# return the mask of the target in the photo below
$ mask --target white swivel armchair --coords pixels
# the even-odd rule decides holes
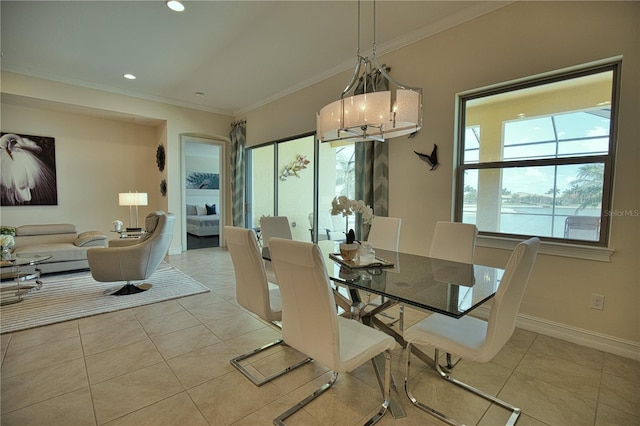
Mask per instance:
[[[110,240],[108,248],[100,248],[88,250],[87,257],[91,273],[94,279],[101,282],[109,282],[126,281],[126,285],[105,291],[108,295],[126,295],[138,293],[149,289],[153,286],[148,283],[133,285],[133,281],[148,279],[155,271],[166,255],[172,241],[175,221],[175,216],[171,213],[166,213],[162,211],[156,211],[148,214],[145,220],[145,233],[138,239],[128,239]]]
[[[443,350],[468,360],[484,363],[490,361],[502,348],[514,332],[517,314],[536,258],[540,240],[534,237],[519,244],[514,250],[508,262],[496,295],[493,299],[488,320],[482,320],[467,315],[458,319],[435,313],[404,331],[404,339],[408,342],[407,351],[405,382],[405,392],[414,405],[450,424],[460,424],[453,419],[416,399],[410,388],[410,360],[413,345],[427,345],[435,347],[434,366],[442,378],[503,407],[511,411],[507,424],[514,425],[522,410],[494,396],[472,387],[452,377],[439,363],[439,351]]]
[[[337,379],[339,373],[351,371],[379,354],[385,355],[384,401],[378,411],[366,424],[371,425],[377,422],[385,413],[389,404],[391,355],[389,351],[395,346],[395,341],[391,336],[356,321],[341,317],[336,314],[336,306],[326,267],[320,249],[314,244],[277,238],[273,238],[270,243],[271,256],[281,291],[283,315],[282,328],[284,341],[290,346],[311,357],[317,362],[334,371],[330,381],[303,400],[276,418],[274,424],[284,425],[284,420],[330,388]]]
[[[265,255],[269,250],[269,241],[272,237],[276,237],[288,239],[292,239],[292,234],[288,219],[286,216],[265,216],[260,218],[260,225],[262,236],[262,240],[263,246],[262,251]],[[277,279],[273,271],[272,262],[268,260],[264,260],[265,270],[268,280],[273,283],[277,283]]]
[[[255,236],[252,230],[237,227],[225,226],[224,231],[228,249],[231,255],[236,279],[236,299],[242,307],[257,315],[265,321],[273,324],[280,328],[280,323],[282,316],[280,297],[280,292],[277,286],[271,285],[267,280],[264,267],[257,244]],[[307,358],[287,368],[272,374],[264,378],[260,378],[252,374],[241,362],[246,359],[265,350],[283,343],[283,339],[281,338],[273,342],[232,359],[231,364],[256,385],[260,386],[312,360]]]

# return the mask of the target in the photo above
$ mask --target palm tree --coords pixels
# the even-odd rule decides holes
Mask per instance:
[[[601,205],[602,199],[603,180],[604,172],[604,163],[591,163],[581,166],[578,170],[576,179],[572,182],[570,187],[564,191],[563,196],[579,204],[576,210],[576,214],[581,210],[590,207],[597,207]]]

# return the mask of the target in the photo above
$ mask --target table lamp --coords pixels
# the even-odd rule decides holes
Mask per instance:
[[[129,212],[130,226],[125,230],[130,231],[141,231],[138,220],[138,206],[144,206],[148,205],[148,198],[147,193],[130,192],[126,193],[119,193],[119,206],[129,206]],[[136,220],[136,225],[137,226],[133,227],[132,214],[132,207],[135,206]]]

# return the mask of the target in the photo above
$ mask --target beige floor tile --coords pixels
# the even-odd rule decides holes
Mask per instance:
[[[13,351],[10,346],[5,359],[2,370],[2,379],[14,376],[38,369],[63,363],[71,360],[84,358],[79,335],[62,340],[58,340],[32,347],[28,347]]]
[[[158,316],[176,313],[184,311],[184,307],[179,303],[175,300],[163,301],[165,302],[154,303],[134,308],[132,310],[137,319],[149,319]]]
[[[5,335],[0,335],[0,363],[4,362],[4,358],[12,337],[12,334],[3,334]]]
[[[502,399],[521,408],[524,414],[550,425],[589,425],[594,423],[596,402],[592,400],[530,376],[514,372],[498,396]]]
[[[612,407],[636,416],[640,416],[640,383],[625,379],[605,373],[602,377],[602,383],[600,389],[600,396],[599,401]]]
[[[106,331],[109,331],[119,327],[119,323],[128,321],[135,320],[133,312],[129,309],[107,313],[79,319],[78,322],[81,335]]]
[[[140,341],[149,339],[147,334],[140,324],[135,318],[131,317],[133,319],[111,323],[111,328],[106,329],[99,332],[90,333],[81,335],[82,343],[84,350],[85,356],[91,355],[131,344]]]
[[[226,340],[266,327],[271,327],[271,326],[247,313],[238,313],[216,321],[207,323],[204,325],[221,339]]]
[[[604,353],[600,351],[548,336],[538,335],[530,349],[530,353],[545,355],[551,358],[556,358],[568,361],[594,370],[601,371],[603,367]]]
[[[161,363],[91,386],[96,417],[100,425],[162,400],[183,391],[183,387],[165,363]]]
[[[598,404],[595,426],[609,426],[613,425],[620,426],[635,426],[640,425],[640,416],[635,416],[604,404]]]
[[[78,321],[74,320],[46,326],[31,329],[13,333],[11,340],[10,350],[17,350],[59,340],[67,339],[72,337],[79,336],[79,330]]]
[[[2,403],[2,410],[3,414],[77,390],[88,386],[85,364],[83,359],[76,359],[64,363],[31,371],[1,380],[0,399]]]
[[[599,370],[593,370],[562,359],[556,358],[551,355],[540,355],[537,353],[527,353],[515,371],[519,373],[528,375],[537,379],[581,395],[592,400],[596,400],[598,396],[598,390],[602,374]]]
[[[640,382],[640,361],[635,360],[608,353],[604,353],[604,361],[603,372],[630,380],[635,380],[636,382]]]
[[[165,360],[220,342],[221,340],[207,328],[203,324],[192,327],[157,336],[151,338]]]
[[[224,301],[224,299],[214,293],[210,292],[209,293],[199,294],[178,299],[177,300],[178,303],[188,310],[192,308],[210,305],[216,303],[220,303]]]
[[[90,391],[88,387],[86,387],[18,410],[2,416],[0,423],[4,426],[40,426],[44,425],[53,426],[87,426],[96,425],[95,421]]]
[[[520,329],[516,329],[509,340],[491,361],[495,363],[514,370],[518,364],[522,359],[529,348],[536,338],[537,333]]]
[[[236,356],[235,352],[224,343],[217,343],[168,360],[167,363],[186,389],[192,388],[205,382],[236,370],[228,361]]]
[[[184,309],[183,311],[174,313],[150,318],[144,318],[140,319],[140,323],[148,335],[152,337],[157,336],[192,327],[201,324],[198,320]]]
[[[245,312],[243,310],[232,304],[225,302],[224,302],[213,305],[207,305],[199,307],[189,308],[189,312],[204,324],[212,323],[225,320],[227,318],[236,316]]]
[[[236,370],[188,390],[189,394],[209,423],[213,425],[228,425],[243,418],[280,397],[281,393],[276,387],[269,383],[257,387]]]
[[[268,426],[273,425],[273,420],[298,402],[287,395],[263,407],[234,423],[233,426]],[[323,424],[304,410],[301,411],[291,418],[288,422],[293,425],[316,426],[323,426]]]
[[[505,425],[511,414],[511,412],[495,404],[492,404],[478,424],[478,426],[486,426]],[[517,426],[548,426],[548,425],[525,414],[521,413],[517,421]]]
[[[411,380],[410,385],[411,392],[417,400],[453,418],[457,421],[466,424],[476,424],[484,414],[490,405],[488,401],[442,379],[434,369],[425,369]]]
[[[183,392],[153,404],[134,412],[107,423],[106,426],[174,426],[178,425],[191,426],[208,426],[208,424],[186,392]]]
[[[268,326],[227,340],[226,343],[239,354],[243,354],[251,351],[257,348],[272,342],[281,338],[281,333],[277,330]]]
[[[94,384],[136,371],[143,368],[162,362],[163,358],[151,341],[147,339],[85,357],[85,360],[90,383]]]

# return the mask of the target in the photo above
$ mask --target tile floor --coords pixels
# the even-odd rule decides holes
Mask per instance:
[[[208,293],[1,336],[1,425],[269,425],[275,417],[327,380],[329,372],[313,362],[258,389],[229,364],[229,358],[276,339],[279,333],[239,307],[234,298],[234,275],[228,252],[219,248],[206,248],[168,257],[169,262],[209,287]],[[519,406],[524,410],[517,425],[640,425],[640,363],[531,332],[518,329],[508,344],[491,363],[481,364],[462,361],[453,372],[455,376]],[[332,389],[289,420],[291,425],[359,425],[375,411],[381,398],[371,364],[367,363],[350,374],[341,375]],[[490,425],[505,423],[508,413],[437,378],[432,371],[414,361],[411,373],[416,378],[413,394],[467,424]],[[400,389],[400,402],[406,410],[406,417],[395,420],[388,412],[379,425],[437,425],[442,423],[411,405],[402,391],[405,355],[399,345],[393,352],[393,372]],[[266,374],[302,356],[293,350],[279,348],[252,363],[252,368]],[[409,309],[406,320],[409,325],[425,315]]]

